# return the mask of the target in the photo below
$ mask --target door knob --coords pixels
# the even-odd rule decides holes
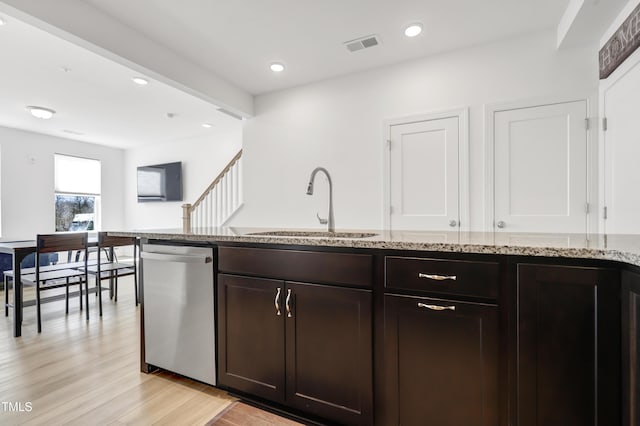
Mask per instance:
[[[505,227],[506,225],[507,224],[503,221],[498,221],[496,225],[497,225],[497,227],[501,229]]]
[[[451,227],[456,227],[458,225],[458,221],[456,220],[450,220],[449,225]]]

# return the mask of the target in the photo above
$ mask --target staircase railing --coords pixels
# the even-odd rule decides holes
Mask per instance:
[[[242,163],[241,159],[242,155],[241,149],[221,172],[212,182],[197,200],[192,204],[183,204],[183,229],[184,233],[191,232],[193,228],[213,227],[223,225],[239,209],[243,202],[242,189]]]

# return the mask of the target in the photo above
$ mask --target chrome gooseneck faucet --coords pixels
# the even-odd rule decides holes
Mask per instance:
[[[328,232],[335,232],[335,225],[333,209],[332,196],[332,181],[328,171],[322,167],[317,167],[312,171],[309,182],[307,190],[307,195],[313,195],[314,187],[314,180],[317,173],[321,171],[325,174],[328,180],[329,186],[329,194],[328,219],[322,219],[317,212],[317,217],[320,223],[328,225]]]

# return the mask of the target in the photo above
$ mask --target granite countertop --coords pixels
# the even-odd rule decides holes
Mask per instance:
[[[604,235],[527,233],[489,232],[448,232],[365,230],[344,230],[351,233],[372,233],[376,235],[364,238],[326,236],[322,230],[303,229],[287,230],[302,233],[297,236],[252,235],[256,233],[279,231],[273,228],[215,227],[217,228],[198,228],[187,234],[181,229],[110,231],[109,235],[120,236],[131,236],[144,238],[168,240],[225,242],[226,241],[265,244],[272,244],[335,247],[387,249],[469,253],[497,254],[595,259],[618,261],[640,266],[640,235]],[[305,236],[304,232],[319,232],[321,236]]]

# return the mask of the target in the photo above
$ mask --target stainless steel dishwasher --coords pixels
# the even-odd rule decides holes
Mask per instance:
[[[164,245],[149,243],[142,245],[141,256],[142,260],[145,357],[145,363],[212,385],[216,385],[215,352],[215,321],[213,248],[175,245]]]

